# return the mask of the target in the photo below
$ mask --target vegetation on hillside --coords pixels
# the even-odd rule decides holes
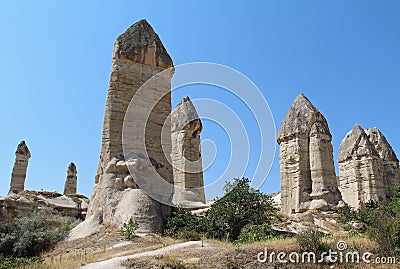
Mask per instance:
[[[227,239],[230,241],[234,241],[240,238],[240,242],[256,241],[265,239],[273,233],[270,224],[272,217],[276,214],[277,210],[273,205],[272,199],[258,190],[251,188],[249,179],[245,178],[237,179],[232,183],[226,183],[225,190],[225,195],[214,203],[204,217],[197,217],[192,215],[189,210],[181,208],[174,209],[167,220],[165,234],[180,237],[190,237],[193,239],[201,234],[203,234],[209,238],[220,239]]]
[[[37,211],[28,217],[17,218],[4,223],[0,225],[0,263],[5,268],[19,268],[19,267],[27,264],[40,262],[40,258],[34,257],[51,248],[58,241],[68,233],[78,222],[75,218],[65,217],[54,213],[50,208],[46,208]],[[14,265],[11,267],[10,263]]]
[[[378,243],[381,254],[390,255],[400,255],[400,186],[395,188],[395,194],[386,205],[379,205],[372,201],[366,204],[365,207],[357,211],[348,206],[343,207],[339,212],[339,221],[343,223],[349,223],[353,222],[361,224],[361,227],[356,229],[349,225],[349,229],[366,235],[371,239]]]
[[[119,231],[120,235],[124,237],[128,240],[132,240],[136,235],[136,231],[138,230],[139,226],[138,222],[131,217],[128,221],[129,222],[123,223],[123,224]]]

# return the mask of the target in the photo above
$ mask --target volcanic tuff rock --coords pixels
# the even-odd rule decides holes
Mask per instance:
[[[37,210],[43,207],[49,207],[63,215],[84,219],[87,211],[89,200],[87,197],[78,194],[66,196],[56,192],[38,191],[23,191],[19,193],[6,197],[0,196],[0,219],[11,217],[23,217],[28,216]]]
[[[26,141],[21,141],[17,148],[16,152],[15,153],[16,156],[14,166],[12,172],[10,187],[9,191],[9,195],[16,194],[24,190],[26,175],[28,164],[28,162],[31,156],[31,154],[25,142]]]
[[[351,206],[357,209],[361,207],[366,203],[372,200],[381,204],[386,202],[392,194],[391,188],[399,183],[399,166],[397,158],[393,150],[381,132],[375,128],[363,130],[357,123],[353,128],[345,137],[341,143],[338,157],[340,176],[340,188],[344,201]]]
[[[277,141],[280,145],[281,200],[281,211],[287,215],[306,211],[310,209],[332,209],[336,207],[341,200],[340,193],[338,189],[333,160],[333,151],[331,141],[332,139],[327,122],[323,115],[319,112],[303,94],[299,94],[287,113],[279,129]]]
[[[374,146],[379,155],[381,159],[384,170],[384,175],[383,173],[384,179],[385,189],[387,198],[391,197],[394,193],[392,188],[396,186],[400,183],[400,176],[399,161],[393,149],[385,137],[379,129],[375,128],[365,129],[366,134],[369,136],[369,139]]]
[[[139,221],[139,232],[159,232],[163,226],[163,219],[170,208],[154,200],[142,190],[143,185],[151,183],[151,171],[155,169],[158,174],[171,185],[171,189],[164,190],[163,195],[172,198],[173,190],[173,183],[172,168],[165,156],[169,156],[171,152],[171,143],[169,115],[171,111],[170,81],[172,74],[162,75],[150,84],[146,83],[146,97],[133,109],[137,115],[131,115],[127,118],[126,114],[129,104],[142,85],[155,75],[173,66],[171,59],[157,35],[147,21],[141,20],[133,25],[117,38],[114,47],[110,80],[104,118],[100,159],[95,179],[95,185],[88,211],[88,217],[101,213],[103,221],[113,221],[120,225],[131,217]],[[128,157],[124,156],[124,150],[122,144],[124,123],[132,132],[129,136]],[[154,108],[145,122],[141,118],[143,112],[150,108]],[[161,142],[162,126],[168,130],[169,135]],[[142,143],[146,145],[146,152],[142,152],[138,147]],[[141,181],[142,185],[137,185],[137,181]],[[129,171],[134,171],[133,176]]]
[[[177,106],[172,113],[171,119],[172,153],[171,155],[172,159],[174,179],[174,184],[175,190],[173,200],[174,204],[186,207],[192,207],[204,206],[206,202],[205,198],[200,143],[200,134],[202,130],[202,124],[195,108],[189,97],[185,97]]]
[[[64,187],[64,195],[67,195],[76,194],[77,190],[77,172],[76,165],[72,162],[71,162],[67,170],[67,175]]]

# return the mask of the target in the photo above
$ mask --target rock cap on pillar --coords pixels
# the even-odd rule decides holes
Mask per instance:
[[[142,19],[134,24],[118,37],[114,46],[114,57],[128,59],[134,62],[155,66],[165,69],[167,69],[173,66],[172,60],[161,41],[159,37],[150,24],[144,19]]]
[[[327,127],[328,125],[326,120],[319,110],[315,107],[303,93],[300,93],[296,98],[289,110],[285,116],[283,121],[278,131],[278,145],[282,141],[286,140],[291,139],[296,136],[307,136],[310,131],[311,126],[314,122],[318,121],[322,122],[323,125]],[[329,128],[324,128],[326,134],[330,137],[332,137],[330,133]]]

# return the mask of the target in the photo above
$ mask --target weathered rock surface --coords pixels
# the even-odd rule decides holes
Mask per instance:
[[[281,209],[283,213],[287,215],[306,211],[312,209],[320,209],[322,210],[333,209],[338,205],[341,200],[340,193],[338,189],[333,160],[333,151],[331,141],[332,139],[327,122],[323,115],[311,103],[303,94],[299,94],[287,113],[279,129],[277,141],[280,145],[281,200]]]
[[[175,190],[173,200],[174,204],[185,207],[192,208],[204,206],[206,202],[205,197],[200,142],[200,134],[202,130],[202,124],[195,108],[188,96],[179,103],[172,113],[171,123],[172,152],[171,156],[173,168],[174,182]]]
[[[318,211],[310,210],[303,213],[293,214],[288,217],[277,218],[273,219],[271,224],[274,231],[279,234],[286,235],[295,235],[303,232],[310,231],[315,231],[316,227],[320,231],[327,234],[331,234],[336,233],[343,230],[343,225],[337,222],[338,216],[337,212],[331,211]]]
[[[22,192],[5,197],[0,197],[0,219],[7,216],[18,217],[28,216],[37,209],[44,207],[49,207],[54,209],[63,215],[84,219],[85,218],[89,202],[88,198],[82,195],[71,195],[67,196],[56,192],[38,191],[22,191]]]
[[[12,172],[10,187],[9,191],[9,195],[16,194],[24,190],[26,176],[28,164],[31,154],[25,142],[26,141],[21,141],[17,148],[15,155],[16,155],[14,166]]]
[[[393,149],[389,143],[386,138],[379,129],[375,128],[365,129],[366,134],[369,136],[369,139],[374,146],[380,157],[382,162],[383,168],[384,185],[387,199],[393,196],[394,192],[393,187],[397,186],[400,182],[400,176],[399,161]]]
[[[146,184],[151,184],[151,170],[155,169],[159,176],[172,185],[170,189],[164,188],[160,190],[155,186],[151,186],[154,193],[163,192],[163,196],[169,196],[172,201],[173,189],[172,167],[166,156],[170,156],[171,150],[170,121],[167,120],[171,110],[170,80],[172,75],[170,71],[167,77],[163,76],[159,77],[146,88],[146,95],[133,110],[139,114],[124,119],[129,105],[139,88],[147,81],[160,72],[173,66],[172,61],[157,35],[147,21],[141,20],[133,25],[116,39],[112,60],[112,66],[104,119],[100,159],[95,181],[95,185],[88,211],[88,217],[95,215],[97,211],[102,211],[102,220],[115,222],[120,225],[132,216],[139,222],[139,232],[160,232],[163,226],[163,219],[169,208],[150,197],[143,190]],[[124,150],[122,145],[123,129],[125,123],[132,132],[129,136],[128,155],[124,157]],[[146,121],[142,121],[140,113],[150,108],[154,108]],[[168,131],[168,135],[161,141],[163,126]],[[146,152],[142,152],[140,147],[143,142],[146,146]]]
[[[64,187],[64,195],[69,195],[76,194],[77,192],[77,172],[76,165],[72,162],[71,162],[67,170],[67,175]]]
[[[392,193],[390,189],[398,183],[398,161],[394,152],[389,144],[380,131],[375,128],[364,131],[357,123],[350,132],[345,136],[340,145],[338,158],[340,175],[340,189],[344,201],[352,207],[357,209],[363,206],[371,200],[381,204],[385,203]]]

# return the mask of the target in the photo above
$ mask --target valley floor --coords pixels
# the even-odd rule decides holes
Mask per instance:
[[[393,264],[379,265],[375,263],[368,264],[364,263],[337,264],[318,264],[304,263],[299,264],[291,263],[278,263],[276,256],[278,252],[290,253],[298,251],[295,238],[280,239],[238,246],[228,243],[212,240],[207,240],[203,243],[199,241],[191,241],[187,242],[157,235],[142,235],[126,242],[118,233],[117,227],[104,225],[99,232],[89,237],[72,241],[61,242],[51,251],[43,255],[45,262],[41,265],[27,267],[26,269],[124,269],[132,268],[137,269],[211,269],[268,268],[361,268],[365,269],[374,268],[400,268]],[[345,240],[348,245],[348,250],[361,252],[372,251],[377,247],[374,243],[364,238],[350,238],[345,235],[337,235],[325,240],[335,249],[337,241]],[[261,262],[257,260],[259,253],[265,251],[269,254],[276,252],[274,261]]]

